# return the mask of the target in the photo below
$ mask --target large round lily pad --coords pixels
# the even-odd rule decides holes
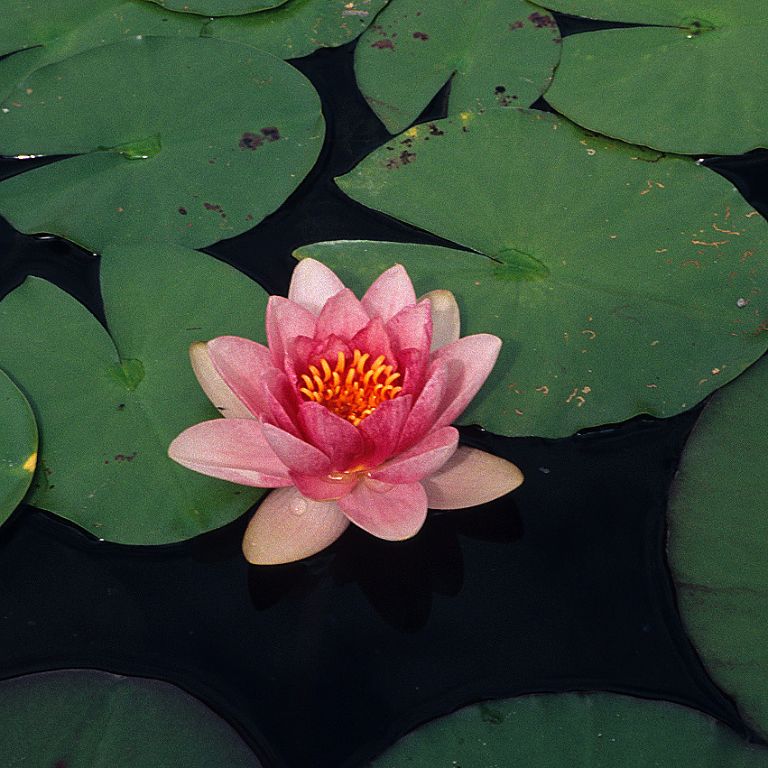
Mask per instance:
[[[183,468],[167,457],[168,444],[187,426],[217,416],[194,377],[188,358],[189,343],[229,333],[262,339],[266,294],[260,287],[239,272],[209,256],[175,246],[146,244],[112,249],[102,257],[101,282],[108,332],[84,307],[53,284],[31,277],[0,302],[0,364],[25,391],[36,413],[41,435],[40,461],[28,502],[71,520],[102,539],[129,544],[157,544],[184,540],[229,522],[250,508],[262,492],[199,475]]]
[[[504,342],[502,355],[480,399],[464,414],[463,422],[477,422],[495,432],[511,435],[563,436],[586,427],[625,420],[641,412],[666,417],[687,409],[740,373],[765,350],[768,226],[727,181],[687,158],[665,157],[584,133],[565,120],[539,112],[493,110],[417,126],[372,154],[337,183],[353,199],[483,254],[439,252],[377,246],[337,246],[347,257],[344,278],[363,270],[367,277],[383,263],[402,260],[422,287],[449,287],[458,294],[466,327],[499,334]]]
[[[37,428],[31,408],[23,395],[6,374],[0,371],[0,439],[0,523],[4,522],[15,509],[24,496],[31,482],[37,461]]]
[[[56,62],[85,50],[139,35],[171,37],[212,37],[247,44],[285,59],[303,56],[320,47],[332,47],[348,42],[364,30],[388,0],[289,0],[275,8],[244,16],[211,18],[189,13],[176,13],[147,0],[5,0],[0,28],[0,55],[17,53],[0,61],[0,101],[37,68]]]
[[[232,727],[197,699],[173,685],[153,679],[127,677],[94,670],[64,670],[26,675],[0,682],[0,717],[4,725],[0,732],[0,763],[6,768],[93,768],[99,765],[131,768],[260,768],[261,762]]]
[[[294,68],[275,57],[246,46],[209,39],[138,38],[92,49],[36,71],[4,102],[0,116],[0,153],[8,155],[72,154],[77,155],[13,177],[0,184],[0,212],[18,229],[27,233],[54,233],[99,253],[112,244],[148,238],[200,246],[244,232],[280,206],[313,166],[323,142],[324,127],[319,98],[310,83]]]
[[[548,0],[547,7],[570,14],[647,25],[642,27],[596,31],[573,35],[564,40],[562,59],[546,99],[559,111],[589,129],[628,141],[671,152],[733,154],[768,145],[768,121],[765,117],[765,105],[768,100],[768,78],[761,76],[768,58],[768,9],[762,0],[646,0],[629,3],[618,0]]]
[[[489,768],[493,766],[524,766],[528,768],[708,768],[761,768],[768,765],[768,750],[743,743],[728,729],[696,711],[664,702],[644,701],[612,693],[534,695],[482,703],[464,708],[451,715],[431,722],[408,735],[371,764],[372,768]]]
[[[397,0],[381,12],[359,41],[356,48],[355,69],[359,87],[371,107],[390,131],[397,133],[414,121],[441,87],[451,78],[449,114],[465,110],[481,110],[496,107],[528,107],[548,88],[560,55],[560,36],[555,19],[543,9],[524,0],[493,0],[481,3],[468,3],[464,0],[442,0],[438,3],[426,3],[421,0]]]
[[[287,0],[149,0],[167,9],[178,12],[196,14],[209,17],[233,16],[254,13],[272,9],[284,4]]]
[[[713,679],[735,698],[745,716],[768,738],[768,558],[766,547],[768,531],[768,358],[763,359],[714,397],[700,417],[683,453],[680,469],[673,486],[669,509],[669,559],[677,586],[679,605],[689,633]]]

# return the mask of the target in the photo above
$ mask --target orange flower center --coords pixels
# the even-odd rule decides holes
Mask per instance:
[[[333,369],[326,358],[321,358],[317,365],[308,365],[308,372],[300,376],[304,386],[298,390],[309,400],[320,403],[336,414],[349,421],[356,426],[365,418],[375,411],[383,401],[394,399],[403,387],[394,385],[401,376],[382,354],[371,362],[370,353],[363,353],[358,349],[354,349],[351,360],[340,350],[337,356],[336,364]]]

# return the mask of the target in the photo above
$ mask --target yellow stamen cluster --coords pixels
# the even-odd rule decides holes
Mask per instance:
[[[321,358],[317,365],[308,365],[308,372],[300,376],[304,386],[298,390],[307,398],[322,404],[336,414],[346,419],[356,426],[365,418],[375,411],[383,401],[393,399],[403,388],[394,384],[400,377],[400,373],[393,371],[394,366],[386,363],[385,355],[381,355],[371,361],[369,353],[363,353],[358,349],[354,349],[351,361],[342,351],[338,352],[336,364],[333,370],[326,358]]]

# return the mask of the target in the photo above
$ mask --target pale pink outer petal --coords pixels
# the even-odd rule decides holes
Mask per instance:
[[[328,300],[318,316],[315,335],[319,340],[334,335],[346,340],[351,339],[370,322],[370,318],[353,292],[349,289],[345,289]]]
[[[380,317],[385,323],[405,306],[417,303],[414,288],[405,268],[401,265],[397,264],[384,272],[372,283],[361,300],[364,308],[370,317]]]
[[[352,491],[358,480],[357,476],[352,474],[342,479],[334,480],[326,476],[306,475],[291,471],[290,475],[293,482],[299,490],[305,497],[319,501],[325,501],[338,500]]]
[[[488,377],[497,359],[501,346],[501,341],[498,337],[488,334],[478,334],[464,337],[453,343],[436,351],[433,356],[433,361],[443,361],[447,368],[447,388],[444,398],[445,409],[438,416],[435,427],[443,426],[451,423],[462,413]]]
[[[216,419],[200,423],[190,427],[173,440],[168,450],[169,457],[181,465],[203,474],[241,484],[262,487],[281,487],[293,484],[287,469],[266,441],[260,423],[253,419]]]
[[[438,289],[428,293],[419,299],[420,302],[425,299],[429,300],[431,307],[432,329],[431,351],[434,351],[456,341],[460,338],[460,313],[458,304],[453,293],[447,290]]]
[[[244,338],[232,336],[223,336],[211,340],[207,346],[211,361],[224,382],[250,411],[255,416],[277,424],[288,431],[295,432],[295,428],[285,408],[290,408],[287,378],[273,366],[270,351],[262,345]]]
[[[391,400],[385,401],[369,416],[362,420],[358,428],[365,442],[366,463],[373,468],[394,454],[399,441],[403,426],[411,409],[413,399],[411,395],[401,395]]]
[[[392,484],[403,484],[417,482],[437,472],[450,458],[458,447],[458,431],[452,427],[446,427],[431,432],[410,449],[394,458],[380,467],[370,472],[370,477],[381,482]]]
[[[206,342],[194,342],[189,349],[189,355],[193,370],[201,387],[211,402],[224,417],[231,418],[253,418],[253,414],[249,410],[237,397],[226,384],[212,363]]]
[[[308,258],[299,262],[293,273],[288,294],[288,299],[298,304],[315,316],[319,316],[323,306],[333,296],[344,289],[344,285],[334,272],[315,259]]]
[[[523,481],[523,474],[517,466],[504,459],[474,448],[461,446],[439,471],[422,481],[427,495],[429,508],[438,509],[457,509],[484,504],[504,495],[517,488]]]
[[[419,304],[410,305],[404,308],[387,322],[386,329],[396,350],[414,349],[426,352],[430,349],[432,332],[431,315],[430,310],[431,304],[426,301]]]
[[[242,547],[246,560],[255,565],[272,565],[293,562],[317,553],[331,544],[343,533],[349,522],[335,502],[319,502],[304,498],[295,487],[279,489],[269,494],[257,510],[250,522],[244,536]]]
[[[298,420],[306,438],[309,443],[320,448],[329,458],[333,471],[343,471],[355,465],[355,459],[360,460],[363,449],[363,439],[357,429],[348,421],[335,414],[318,402],[306,402],[301,405],[298,412]]]
[[[262,431],[266,440],[278,457],[290,470],[307,474],[325,476],[331,471],[331,464],[329,459],[322,451],[289,433],[279,428],[269,424],[262,424]]]
[[[337,502],[342,511],[354,524],[379,538],[394,541],[410,538],[418,532],[426,519],[427,509],[427,498],[423,486],[418,482],[401,485],[389,485],[366,479],[358,483],[352,492]]]
[[[302,336],[311,338],[315,335],[316,319],[311,313],[300,305],[280,296],[270,296],[267,305],[265,324],[268,343],[274,366],[283,369],[286,355],[291,354],[295,340]]]

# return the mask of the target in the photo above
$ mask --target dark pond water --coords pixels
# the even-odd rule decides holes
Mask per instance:
[[[235,725],[270,768],[350,768],[360,765],[413,726],[477,699],[544,691],[609,690],[680,702],[704,710],[747,734],[733,705],[709,680],[682,630],[664,557],[666,495],[685,440],[698,413],[694,411],[666,421],[643,419],[561,440],[503,439],[472,429],[463,431],[465,441],[516,461],[526,473],[525,485],[510,497],[470,512],[432,513],[423,531],[410,543],[388,544],[351,529],[330,549],[304,563],[271,568],[249,567],[240,554],[240,543],[249,515],[220,530],[181,545],[131,548],[104,543],[38,510],[22,507],[0,531],[0,678],[61,667],[91,667],[170,680],[197,696]],[[254,277],[272,293],[286,292],[295,246],[326,239],[357,238],[437,243],[441,241],[359,206],[338,192],[331,180],[389,138],[356,91],[352,70],[352,45],[295,62],[322,93],[329,135],[319,164],[284,207],[252,231],[206,250]],[[25,237],[0,223],[1,295],[30,274],[42,275],[68,290],[101,317],[96,259],[57,239]],[[734,181],[757,208],[768,211],[767,153],[755,153],[739,158],[713,158],[706,162]],[[424,116],[441,117],[447,94],[441,93]],[[16,161],[0,163],[2,175],[18,172]]]

